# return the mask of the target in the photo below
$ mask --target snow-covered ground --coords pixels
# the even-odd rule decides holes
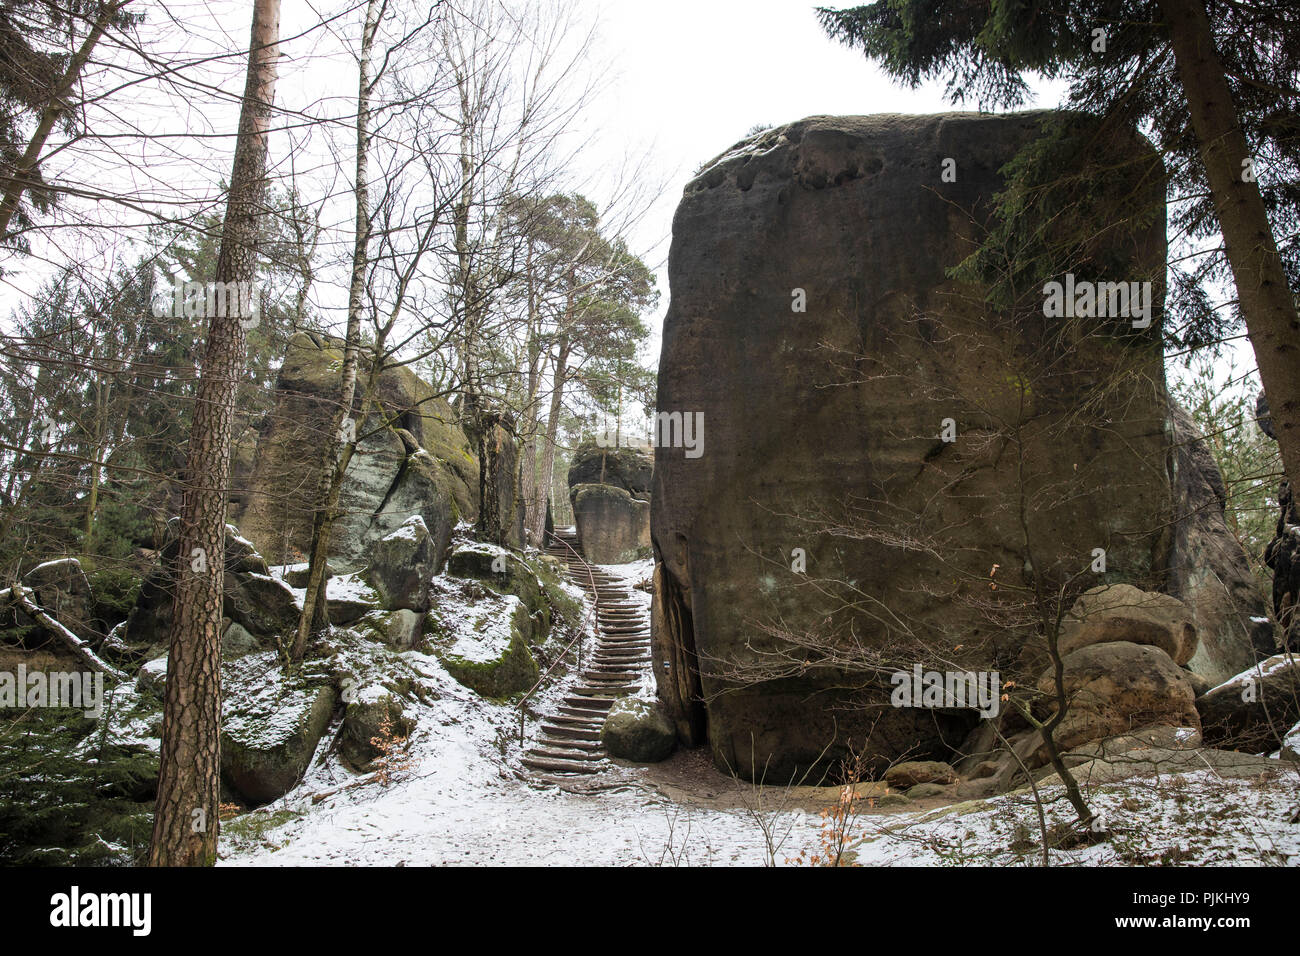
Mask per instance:
[[[1227,865],[1300,865],[1300,801],[1300,773],[1281,769],[1270,779],[1220,777],[1212,768],[1192,773],[1139,777],[1098,787],[1086,794],[1089,805],[1110,837],[1075,849],[1050,851],[1050,865],[1222,866]],[[1036,804],[1030,791],[1020,792],[924,813],[872,819],[863,823],[864,842],[854,847],[857,864],[877,866],[958,865],[1042,865],[1041,837]],[[1049,834],[1055,824],[1067,824],[1075,818],[1059,787],[1041,789]]]
[[[671,797],[651,784],[654,775],[630,766],[607,775],[605,790],[577,794],[539,785],[520,772],[517,710],[485,700],[451,679],[435,656],[409,651],[401,657],[425,690],[411,744],[412,768],[385,787],[377,782],[341,789],[358,779],[332,757],[313,765],[303,783],[284,798],[223,826],[222,865],[414,865],[437,864],[542,865],[781,865],[803,851],[814,852],[830,829],[805,796],[801,808],[763,814],[780,845],[771,853],[762,827],[745,807]],[[1051,865],[1300,865],[1300,774],[1285,760],[1258,776],[1222,775],[1212,769],[1154,774],[1087,787],[1087,798],[1110,832],[1109,839],[1049,853]],[[929,810],[871,811],[855,817],[849,828],[845,861],[865,866],[1041,865],[1041,841],[1037,804],[1029,791]],[[1058,787],[1040,787],[1048,830],[1073,819]],[[633,585],[650,577],[650,561],[605,568]],[[577,675],[572,674],[537,697],[532,709],[546,714]],[[538,720],[528,719],[524,747],[537,731]],[[650,593],[632,588],[633,598],[649,606]],[[765,806],[783,807],[780,790]],[[823,791],[826,805],[834,802],[834,789]],[[735,787],[719,776],[717,790]]]
[[[448,676],[435,656],[409,651],[402,656],[413,671],[422,675],[431,701],[421,706],[419,727],[412,737],[413,768],[386,787],[376,782],[337,791],[356,778],[330,757],[322,767],[314,764],[303,783],[284,798],[224,826],[221,858],[224,865],[564,864],[621,865],[684,863],[701,864],[762,864],[767,843],[760,828],[743,812],[680,806],[637,782],[637,771],[630,768],[612,778],[612,789],[586,795],[533,785],[519,771],[518,715],[512,706],[489,703]],[[607,569],[634,582],[645,578],[646,562]],[[785,851],[816,836],[811,823],[789,838]],[[542,711],[565,690],[563,685],[552,688],[538,704]],[[313,804],[312,795],[336,790],[333,795]],[[528,734],[537,733],[537,721],[529,720]]]

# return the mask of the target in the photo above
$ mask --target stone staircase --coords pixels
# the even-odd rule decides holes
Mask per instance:
[[[595,650],[569,694],[562,699],[555,711],[542,719],[540,736],[522,760],[523,765],[560,785],[610,768],[600,741],[600,731],[615,699],[633,691],[650,663],[649,617],[641,604],[633,600],[625,581],[585,562],[576,532],[569,530],[556,530],[546,552],[564,561],[571,582],[594,595],[596,604],[597,637]]]

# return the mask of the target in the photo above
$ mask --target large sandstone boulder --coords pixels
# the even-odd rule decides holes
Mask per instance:
[[[369,412],[357,450],[349,465],[339,499],[343,515],[336,524],[331,545],[331,565],[336,572],[363,567],[373,544],[396,529],[414,513],[421,516],[434,540],[436,561],[440,562],[457,520],[472,518],[478,511],[478,463],[450,407],[407,367],[386,369],[379,377],[377,393],[364,408],[361,387],[350,416],[357,423]],[[277,382],[274,405],[264,421],[247,490],[234,505],[234,516],[247,537],[274,563],[293,563],[309,552],[313,504],[323,439],[330,429],[341,384],[342,346],[336,339],[302,331],[291,338]]]
[[[904,753],[946,759],[978,719],[973,710],[894,708],[873,681],[792,649],[787,633],[820,636],[905,668],[938,647],[962,669],[1005,671],[1030,638],[1026,629],[991,626],[985,604],[1015,595],[989,591],[990,569],[1017,586],[1079,574],[1102,548],[1106,565],[1098,580],[1156,590],[1165,579],[1177,493],[1171,482],[1158,298],[1165,269],[1164,222],[1069,223],[1082,235],[1105,234],[1104,249],[1084,249],[1074,272],[1106,279],[1156,282],[1152,326],[1138,332],[1124,319],[1045,320],[1039,289],[1014,313],[989,307],[986,288],[956,282],[947,274],[982,237],[1001,168],[1038,132],[1041,114],[815,117],[759,134],[709,164],[687,187],[676,214],[669,268],[672,298],[664,328],[656,407],[660,413],[704,414],[702,455],[660,440],[653,469],[652,536],[658,560],[653,654],[660,694],[685,741],[710,743],[718,764],[776,777],[797,773],[820,755],[837,762],[853,742],[887,762]],[[1130,135],[1099,147],[1115,170],[1139,168],[1150,146]],[[1157,175],[1135,187],[1139,202],[1164,203]],[[1032,565],[1018,506],[1021,489],[1032,498],[1027,530],[1039,566]],[[956,181],[940,179],[945,156],[956,159]]]
[[[397,529],[378,541],[371,552],[369,565],[364,579],[376,590],[382,608],[390,610],[406,609],[423,612],[429,608],[429,582],[435,571],[434,542],[422,518],[418,515],[413,515]]]
[[[595,440],[586,439],[574,451],[568,473],[568,484],[571,491],[577,486],[587,484],[601,484],[614,486],[622,489],[634,497],[648,499],[651,491],[653,472],[653,453],[649,448],[611,446],[602,448]]]
[[[415,729],[416,721],[407,715],[399,697],[381,688],[376,690],[367,687],[367,693],[358,694],[353,700],[346,702],[340,733],[340,752],[344,759],[355,768],[362,771],[370,770],[374,759],[382,755],[375,741],[385,738],[385,728],[390,738],[407,737]]]
[[[636,763],[656,763],[670,756],[676,745],[675,729],[658,702],[626,697],[619,699],[611,708],[601,729],[601,743],[610,756]]]
[[[884,775],[886,781],[892,788],[907,789],[920,785],[933,784],[947,785],[957,782],[957,775],[951,766],[946,763],[938,761],[904,761],[889,768]]]
[[[1060,750],[1072,750],[1084,744],[1154,726],[1201,730],[1194,692],[1183,672],[1165,652],[1156,646],[1118,641],[1088,645],[1064,657],[1064,682],[1068,703],[1065,719],[1056,729],[1055,738]],[[1055,700],[1054,674],[1050,671],[1040,676],[1036,687],[1046,698]]]
[[[1171,458],[1179,508],[1169,561],[1168,592],[1189,606],[1199,639],[1197,651],[1188,663],[1191,669],[1216,685],[1276,651],[1265,600],[1238,541],[1228,527],[1225,515],[1227,496],[1223,481],[1208,447],[1186,411],[1171,402],[1173,445]]]
[[[223,668],[223,704],[221,748],[222,774],[228,784],[247,802],[258,805],[279,798],[295,786],[306,770],[328,726],[337,701],[337,692],[327,676],[308,670],[293,678],[285,678],[273,652],[245,656]]]
[[[1271,752],[1281,745],[1289,729],[1300,717],[1300,662],[1293,654],[1280,654],[1261,662],[1205,694],[1196,700],[1206,743],[1217,747],[1255,753]]]
[[[239,626],[238,641],[242,652],[247,650],[245,635],[256,640],[263,649],[276,648],[279,639],[293,632],[299,616],[299,609],[292,591],[285,584],[268,575],[266,561],[232,525],[226,525],[225,546],[223,618]],[[108,641],[104,649],[125,664],[154,658],[166,652],[170,638],[178,551],[178,521],[174,518],[168,525],[170,539],[161,551],[159,565],[144,581],[134,606],[124,625],[114,631],[111,650]],[[231,633],[228,622],[222,631]]]
[[[1090,590],[1078,598],[1062,625],[1057,651],[1064,657],[1077,650],[1096,644],[1120,642],[1154,646],[1162,650],[1178,665],[1186,665],[1197,649],[1197,633],[1190,610],[1181,601],[1168,595],[1142,591],[1130,585],[1102,585]]]
[[[531,689],[540,677],[540,670],[529,646],[529,640],[533,633],[533,625],[524,602],[512,597],[512,610],[504,621],[498,618],[469,638],[463,635],[453,642],[437,641],[436,653],[447,672],[461,684],[488,698],[503,699]]]
[[[574,515],[583,553],[587,560],[597,564],[623,564],[648,556],[650,547],[650,502],[634,497],[621,487],[605,484],[582,484],[571,489]]]

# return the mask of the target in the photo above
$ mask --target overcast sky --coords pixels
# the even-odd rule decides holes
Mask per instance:
[[[944,100],[939,84],[912,91],[892,82],[863,55],[827,38],[807,0],[660,0],[650,3],[621,0],[583,0],[602,24],[599,54],[613,62],[613,79],[592,116],[601,129],[586,159],[594,164],[619,162],[619,148],[647,151],[665,189],[635,237],[659,268],[662,297],[659,320],[667,304],[666,259],[673,212],[688,180],[700,164],[727,149],[756,125],[776,126],[814,114],[925,113],[974,108],[973,104],[955,107]],[[1059,93],[1045,88],[1034,106],[1055,106]]]

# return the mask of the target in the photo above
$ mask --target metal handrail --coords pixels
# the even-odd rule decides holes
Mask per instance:
[[[576,643],[578,647],[577,668],[582,669],[582,639],[585,635],[587,623],[599,610],[600,598],[595,585],[594,574],[589,563],[566,541],[551,532],[551,540],[564,545],[582,564],[586,571],[593,598],[593,603],[580,624],[577,635],[564,650],[539,678],[532,688],[527,691],[516,706],[520,721],[519,742],[522,747],[524,742],[526,713],[523,707],[546,680]]]

